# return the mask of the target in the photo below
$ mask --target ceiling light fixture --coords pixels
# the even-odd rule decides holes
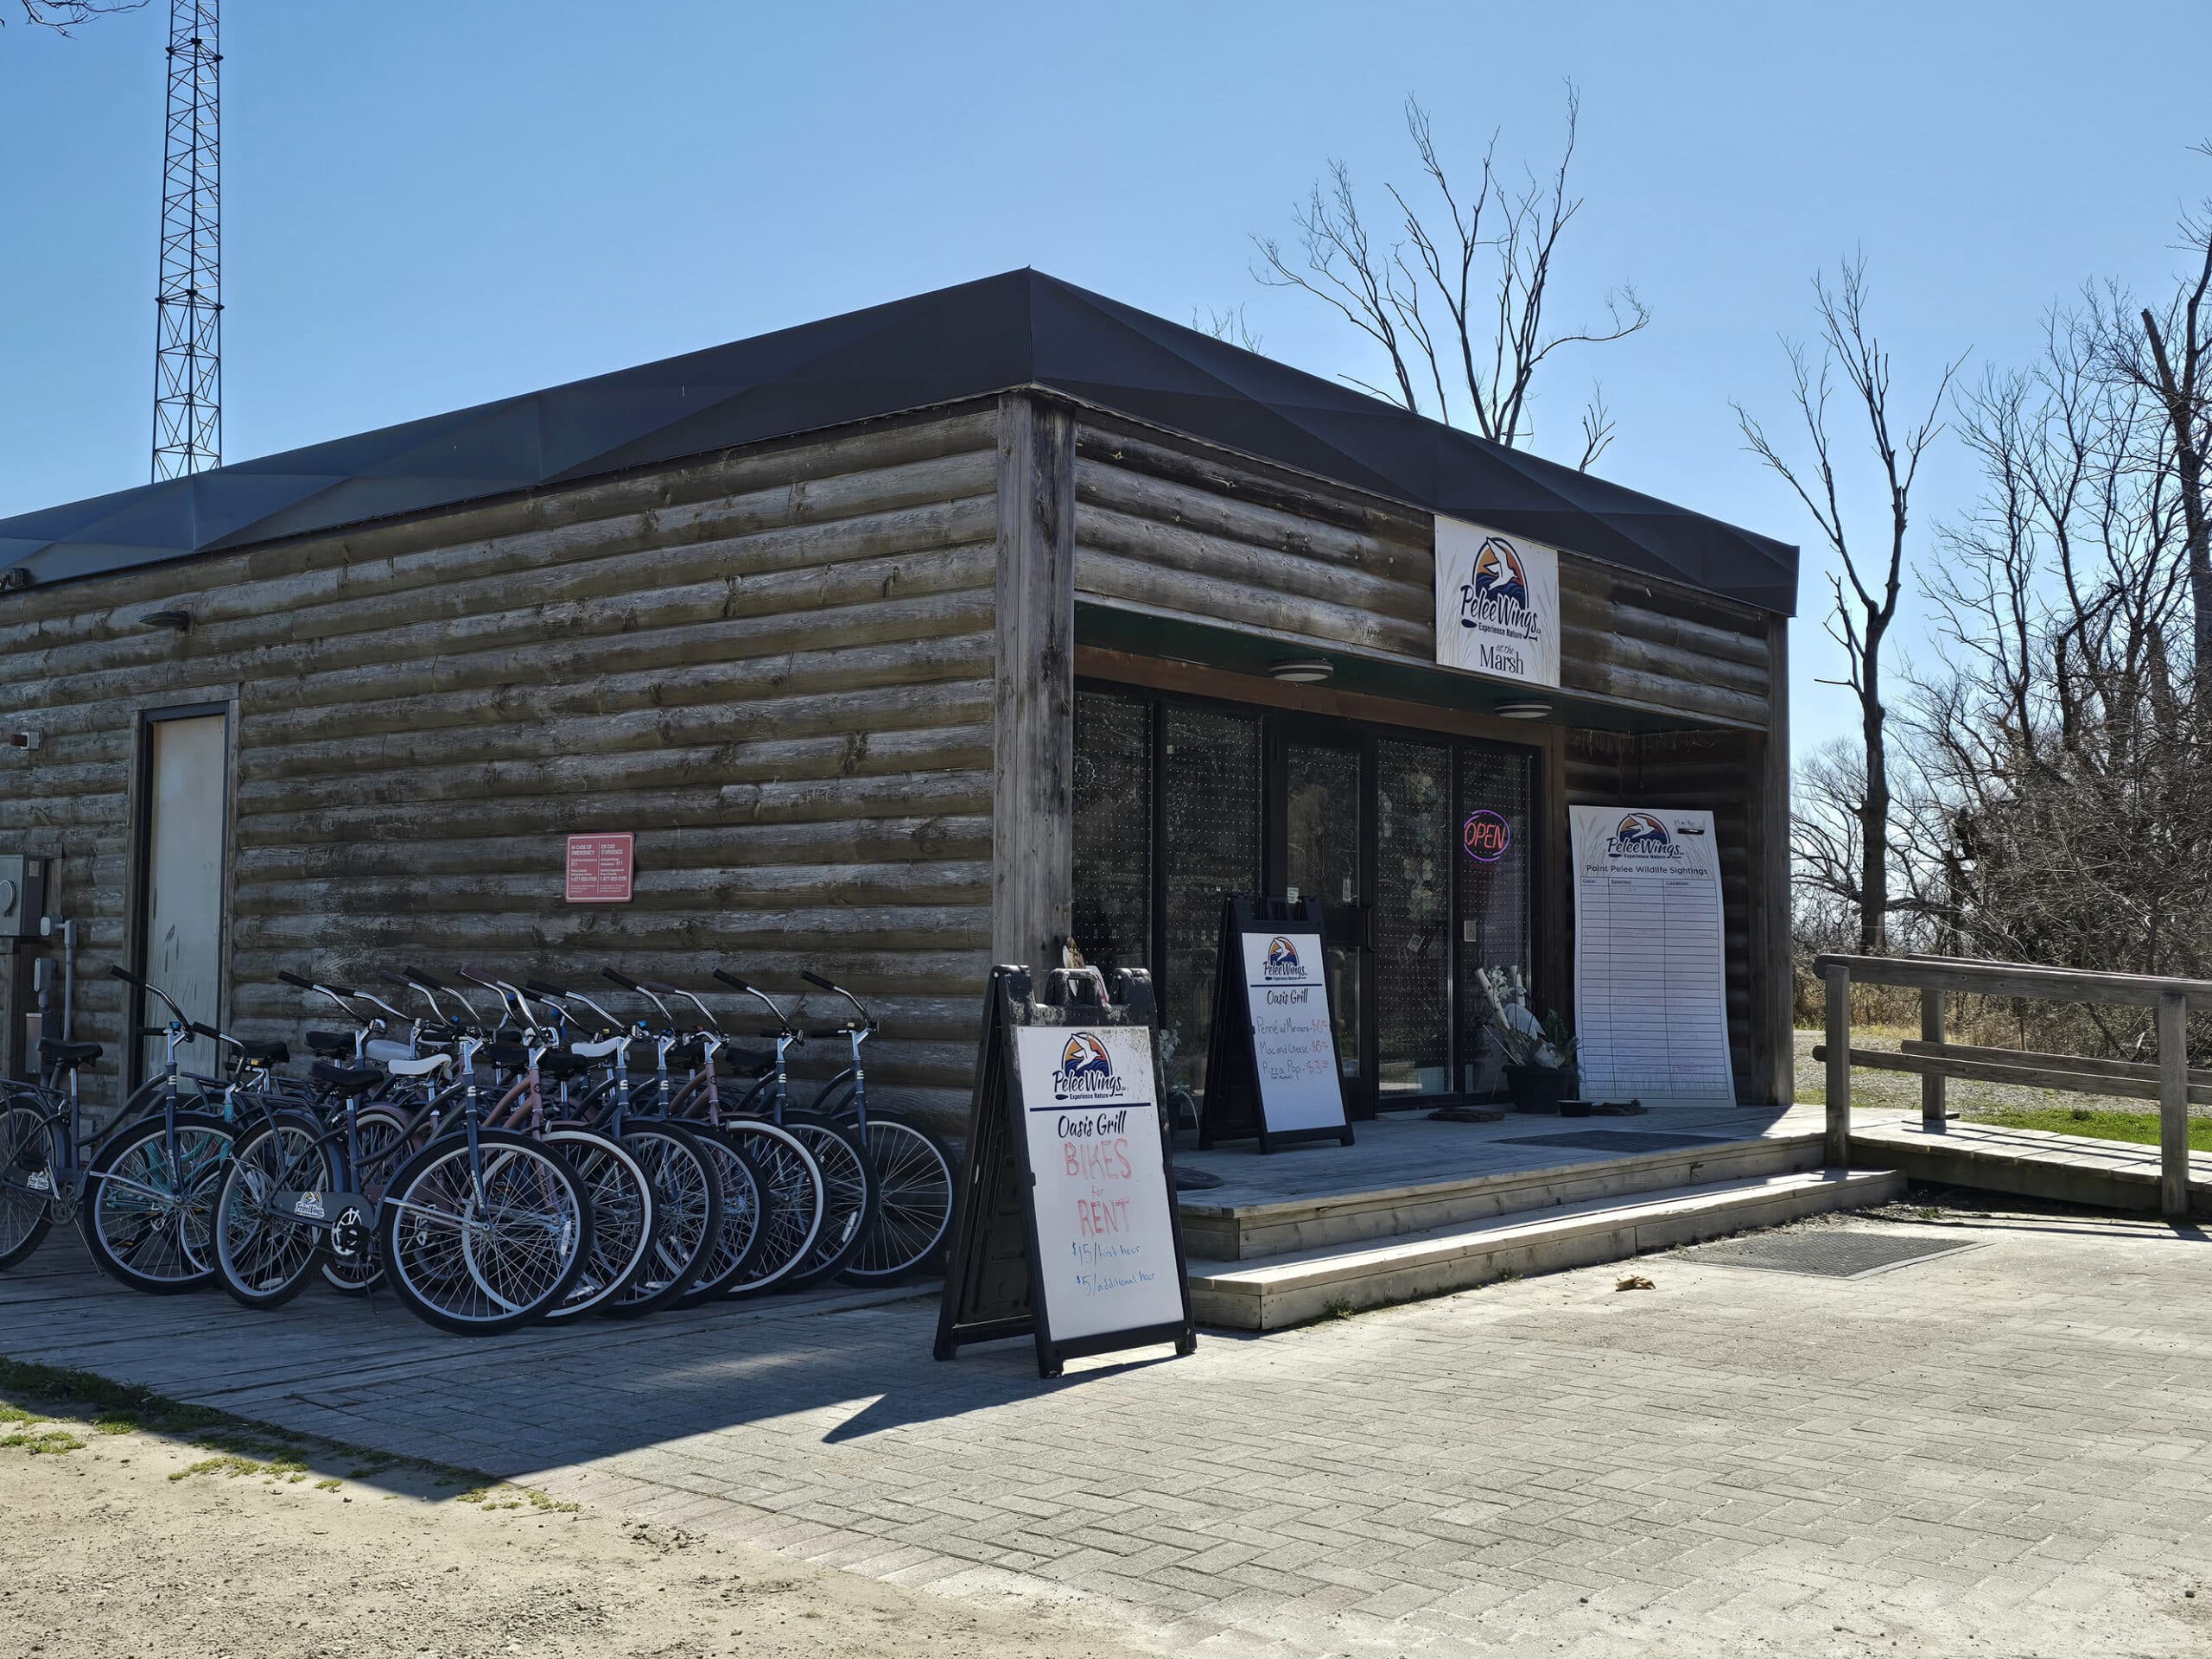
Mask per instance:
[[[1554,711],[1551,704],[1543,701],[1529,700],[1501,702],[1494,707],[1493,713],[1500,718],[1516,720],[1539,720],[1548,717]]]
[[[1281,659],[1271,664],[1268,672],[1278,680],[1297,683],[1316,683],[1327,681],[1333,676],[1333,664],[1325,658]]]

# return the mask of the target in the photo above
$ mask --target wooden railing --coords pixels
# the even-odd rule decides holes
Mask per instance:
[[[1916,1073],[1922,1078],[1923,1128],[1941,1134],[1946,1128],[1945,1082],[1953,1077],[2101,1096],[2158,1099],[2160,1108],[2161,1213],[2177,1220],[2189,1215],[2189,1106],[2212,1103],[2212,1071],[2190,1069],[2186,1060],[2186,1014],[2212,1010],[2212,981],[2084,971],[2004,962],[1911,956],[1895,957],[1822,955],[1814,963],[1826,985],[1826,1039],[1813,1053],[1827,1068],[1826,1158],[1831,1167],[1847,1167],[1850,1159],[1850,1075],[1853,1066]],[[2139,1063],[1949,1043],[1944,1034],[1946,993],[2153,1008],[2156,1012],[2157,1061]],[[1854,981],[1920,990],[1922,1036],[1893,1052],[1851,1046],[1850,988]]]

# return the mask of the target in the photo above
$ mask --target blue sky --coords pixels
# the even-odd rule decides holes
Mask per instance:
[[[1655,314],[1643,336],[1563,359],[1540,406],[1539,450],[1565,453],[1591,378],[1601,378],[1620,434],[1600,470],[1625,483],[1808,546],[1794,659],[1800,751],[1850,723],[1818,626],[1826,586],[1803,511],[1741,449],[1731,399],[1789,425],[1781,332],[1809,332],[1808,276],[1859,247],[1902,391],[1917,393],[1945,359],[1972,348],[1968,374],[2031,354],[2044,308],[2094,275],[2149,286],[2165,276],[2176,208],[2212,189],[2212,165],[2185,152],[2212,129],[2202,99],[2164,94],[2164,66],[2202,61],[2212,9],[2196,3],[2001,3],[1439,5],[736,4],[708,0],[230,0],[225,22],[226,456],[235,460],[575,378],[1026,264],[1175,318],[1240,302],[1268,353],[1321,373],[1373,373],[1354,336],[1314,302],[1254,284],[1249,234],[1288,230],[1288,208],[1332,155],[1371,187],[1412,176],[1399,105],[1409,91],[1431,105],[1447,155],[1470,159],[1497,125],[1502,156],[1549,161],[1569,76],[1583,89],[1582,213],[1564,253],[1556,315],[1590,317],[1608,286],[1631,281]],[[148,471],[165,3],[60,38],[10,23],[0,44],[0,515],[144,481]],[[1948,448],[1923,482],[1923,531],[1965,505],[1974,480]]]

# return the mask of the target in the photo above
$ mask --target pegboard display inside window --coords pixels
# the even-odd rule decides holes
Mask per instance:
[[[1161,1039],[1167,1080],[1202,1091],[1224,898],[1233,893],[1256,893],[1262,882],[1262,722],[1257,716],[1170,703],[1162,706],[1161,799],[1164,809],[1162,860],[1164,868],[1166,961],[1163,976]]]
[[[1106,693],[1081,692],[1076,699],[1073,777],[1073,877],[1072,938],[1086,961],[1110,976],[1120,968],[1152,969],[1152,704]]]

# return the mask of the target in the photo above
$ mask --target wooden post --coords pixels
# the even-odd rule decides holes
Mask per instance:
[[[1794,994],[1789,925],[1791,883],[1790,822],[1791,760],[1789,690],[1789,617],[1777,615],[1768,620],[1770,724],[1766,734],[1751,738],[1749,838],[1751,865],[1749,883],[1748,942],[1757,1065],[1770,1103],[1786,1106],[1795,1103]]]
[[[1922,1074],[1922,1105],[1923,1131],[1940,1134],[1946,1131],[1947,1107],[1945,1076],[1933,1071]],[[1941,1043],[1944,1039],[1945,1010],[1943,991],[1927,988],[1921,992],[1921,1036],[1923,1041]]]
[[[1826,972],[1826,1052],[1827,1081],[1825,1162],[1831,1169],[1850,1167],[1850,976],[1848,968],[1832,963]]]
[[[2186,1047],[2187,996],[2180,991],[2165,991],[2159,995],[2157,1017],[2160,1095],[2161,1141],[2161,1214],[2169,1220],[2185,1220],[2190,1211],[2188,1064]]]
[[[1071,416],[1025,393],[1011,393],[1001,398],[998,469],[993,825],[992,961],[1033,966],[1041,974],[1060,964],[1052,943],[1065,936],[1071,925],[1072,860],[1074,588],[1074,442]]]

